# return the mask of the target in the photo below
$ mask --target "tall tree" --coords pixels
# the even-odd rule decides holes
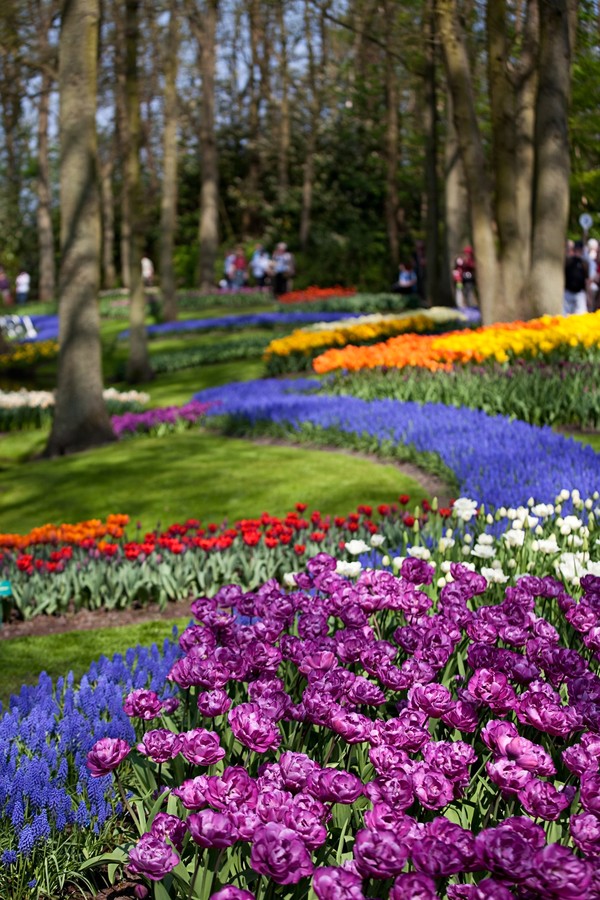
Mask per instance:
[[[198,8],[194,2],[189,4],[191,26],[197,43],[198,58],[202,84],[200,134],[201,178],[199,235],[200,251],[200,290],[209,291],[214,288],[219,229],[218,154],[215,121],[216,36],[218,18],[219,0],[206,0],[202,9]]]
[[[60,346],[55,413],[45,455],[50,456],[60,455],[113,441],[115,437],[103,396],[99,315],[97,300],[100,266],[100,225],[97,177],[96,128],[95,124],[98,28],[99,11],[98,0],[65,0],[62,10],[59,54],[60,129],[60,202],[61,206],[60,263]]]
[[[143,254],[143,202],[140,163],[140,107],[138,70],[139,22],[140,0],[125,0],[125,37],[126,79],[125,83],[126,103],[126,134],[125,187],[131,219],[129,242],[129,352],[126,369],[126,378],[131,384],[147,381],[152,375],[148,352],[145,318],[146,300],[141,270],[141,261]]]
[[[528,286],[534,310],[538,313],[561,313],[563,308],[564,246],[569,210],[569,180],[570,166],[567,122],[569,105],[572,50],[577,12],[577,0],[541,0],[539,82],[536,102],[534,211],[531,273]]]
[[[52,193],[48,133],[51,92],[55,81],[55,75],[52,64],[54,52],[49,39],[49,33],[57,10],[55,0],[37,0],[37,6],[39,26],[39,51],[41,70],[41,81],[38,105],[37,138],[38,169],[37,186],[38,203],[37,210],[37,224],[39,248],[39,301],[46,302],[53,300],[56,292],[55,253],[52,213]]]
[[[177,216],[177,131],[178,125],[177,88],[176,84],[179,41],[178,4],[177,0],[169,0],[169,16],[164,67],[164,96],[163,173],[161,199],[160,256],[159,267],[164,317],[168,322],[177,319],[177,302],[174,263],[173,259]]]

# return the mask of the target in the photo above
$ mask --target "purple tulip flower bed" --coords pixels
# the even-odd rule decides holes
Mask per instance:
[[[255,328],[269,328],[284,324],[308,324],[306,323],[337,321],[342,317],[350,318],[357,317],[361,313],[355,312],[342,313],[338,312],[305,312],[294,311],[290,312],[268,312],[251,314],[229,315],[210,318],[186,319],[173,322],[154,324],[147,326],[147,334],[151,337],[212,329]],[[128,337],[129,331],[125,330],[118,335],[122,339]]]
[[[141,433],[151,433],[159,435],[177,430],[186,429],[199,422],[206,414],[210,405],[193,400],[182,406],[173,406],[150,409],[143,412],[131,412],[113,416],[111,421],[117,437],[122,438]]]
[[[166,681],[179,686],[181,703],[168,717],[156,692],[136,689],[124,703],[138,736],[101,738],[86,756],[93,777],[114,776],[131,793],[127,804],[140,836],[105,857],[139,882],[135,896],[237,900],[271,897],[359,900],[363,898],[477,900],[600,898],[600,679],[596,673],[600,649],[600,577],[586,576],[573,596],[556,579],[524,576],[497,602],[483,576],[460,564],[452,564],[449,582],[439,589],[432,565],[421,559],[404,559],[398,577],[384,571],[366,570],[355,580],[338,575],[336,559],[323,553],[310,560],[290,593],[271,580],[251,594],[231,585],[191,605],[196,621],[179,638],[184,655],[173,664]]]
[[[242,384],[231,384],[204,390],[193,396],[197,401],[216,403],[207,415],[226,415],[248,422],[250,427],[262,422],[285,425],[300,433],[305,426],[364,438],[372,444],[413,445],[417,452],[435,453],[455,475],[461,494],[493,507],[524,505],[531,496],[538,502],[552,502],[559,488],[578,489],[582,496],[590,496],[600,485],[600,457],[592,448],[560,435],[545,427],[541,428],[502,416],[490,416],[479,410],[388,400],[365,401],[351,396],[329,396],[319,392],[320,382],[311,379],[285,380],[266,379]]]

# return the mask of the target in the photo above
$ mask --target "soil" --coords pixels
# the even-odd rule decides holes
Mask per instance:
[[[191,598],[174,602],[170,602],[165,610],[161,611],[155,606],[131,606],[121,610],[82,610],[58,616],[49,616],[41,615],[27,621],[15,620],[0,624],[0,641],[22,637],[37,636],[131,625],[190,616]],[[303,444],[302,446],[327,452],[342,453],[371,461],[377,464],[395,465],[403,474],[417,481],[430,496],[438,498],[440,506],[448,506],[452,495],[446,483],[438,477],[410,463],[398,463],[375,456],[337,448],[329,448],[318,445]],[[265,438],[254,438],[255,443],[289,446],[286,442]]]

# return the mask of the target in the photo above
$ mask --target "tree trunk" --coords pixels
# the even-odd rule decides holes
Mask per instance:
[[[541,0],[540,31],[539,77],[536,105],[534,210],[531,271],[529,292],[537,314],[561,314],[563,307],[564,277],[564,248],[569,208],[569,185],[570,165],[568,135],[568,113],[570,90],[571,49],[570,20],[576,15],[577,3],[572,0]]]
[[[138,383],[150,380],[152,373],[148,356],[147,335],[145,321],[146,301],[141,272],[141,261],[143,253],[142,214],[142,191],[139,156],[140,118],[139,84],[137,59],[139,39],[139,12],[140,0],[125,0],[125,30],[127,137],[127,154],[125,162],[125,192],[127,193],[131,222],[129,249],[129,279],[130,301],[129,332],[129,353],[126,370],[127,382]]]
[[[115,45],[115,61],[116,75],[115,98],[118,145],[118,157],[121,162],[122,182],[122,189],[120,193],[120,269],[121,283],[125,289],[130,289],[130,257],[131,235],[131,216],[129,192],[126,188],[125,162],[128,156],[128,136],[129,130],[127,118],[128,114],[126,94],[126,40],[123,15],[118,9],[115,19],[116,40]]]
[[[216,35],[219,0],[207,0],[200,20],[194,5],[192,9],[191,23],[197,40],[202,84],[200,133],[201,179],[199,240],[200,244],[200,289],[207,292],[215,289],[215,270],[218,248],[218,155],[215,126],[215,83],[216,61]]]
[[[470,232],[468,198],[463,166],[455,128],[453,123],[452,100],[448,92],[446,105],[447,109],[447,132],[445,144],[444,183],[445,219],[445,253],[442,269],[444,281],[444,296],[451,299],[453,306],[455,299],[451,276],[455,260],[468,240]]]
[[[440,303],[441,296],[439,263],[440,259],[439,237],[440,231],[440,219],[438,177],[438,133],[435,44],[436,39],[433,0],[428,0],[425,11],[426,47],[424,81],[425,94],[423,108],[423,116],[425,135],[425,173],[427,200],[425,250],[426,269],[425,274],[425,293],[424,298],[427,305],[432,306]],[[446,302],[450,300],[447,291]]]
[[[386,97],[385,154],[386,176],[385,201],[385,214],[391,271],[396,272],[399,262],[398,209],[399,204],[397,179],[399,154],[398,109],[399,105],[397,76],[392,51],[396,44],[393,25],[395,8],[386,0],[383,9],[387,25],[385,45],[385,93]]]
[[[260,0],[250,0],[248,7],[250,50],[248,88],[249,100],[247,130],[248,173],[245,186],[245,194],[242,211],[242,231],[245,236],[256,233],[260,230],[259,197],[259,183],[261,171],[261,162],[259,150],[261,81],[255,74],[261,71],[260,51],[262,44],[261,37],[263,30],[261,5]]]
[[[97,300],[100,259],[100,229],[96,166],[96,130],[95,126],[98,25],[98,0],[72,0],[64,4],[60,36],[59,73],[60,107],[60,189],[61,213],[60,320],[60,349],[55,413],[45,455],[52,456],[73,452],[116,440],[103,397],[99,319]]]
[[[280,51],[278,63],[279,78],[278,79],[281,91],[279,113],[280,117],[279,130],[278,167],[278,201],[282,205],[285,201],[289,186],[289,173],[288,175],[291,135],[289,93],[289,76],[286,26],[284,14],[285,8],[284,0],[280,0],[277,4],[277,21],[280,44]]]
[[[178,118],[176,82],[179,38],[177,1],[173,0],[170,5],[166,55],[164,70],[165,83],[164,99],[163,173],[161,205],[160,254],[159,270],[163,304],[163,313],[166,321],[174,321],[177,317],[177,302],[174,263],[173,258],[177,217],[177,134]]]
[[[56,292],[55,253],[51,211],[51,195],[48,138],[49,105],[52,80],[46,71],[42,75],[38,113],[38,169],[37,192],[38,197],[37,224],[39,247],[39,301],[48,303],[54,299]]]
[[[114,261],[114,197],[112,184],[113,162],[109,155],[106,159],[100,161],[100,185],[102,233],[102,284],[104,288],[110,290],[116,286],[116,271]]]
[[[515,94],[508,75],[509,46],[506,29],[507,7],[506,0],[489,0],[487,7],[488,73],[492,133],[492,164],[495,177],[494,210],[498,236],[498,254],[501,262],[505,297],[505,315],[507,319],[516,319],[518,311],[518,303],[526,274],[523,265],[523,242],[517,204],[516,185],[516,136],[515,121],[516,115]]]
[[[466,176],[477,271],[477,289],[483,322],[488,323],[505,319],[505,309],[499,268],[496,257],[492,210],[491,190],[487,175],[487,168],[474,99],[465,39],[458,18],[455,0],[437,0],[437,24],[442,46],[448,85],[452,96],[454,122]]]

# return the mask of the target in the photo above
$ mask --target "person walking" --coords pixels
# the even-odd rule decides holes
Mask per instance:
[[[564,316],[587,313],[587,290],[589,275],[589,270],[587,262],[583,257],[583,243],[580,239],[574,242],[572,251],[565,261],[565,280],[563,310]]]

